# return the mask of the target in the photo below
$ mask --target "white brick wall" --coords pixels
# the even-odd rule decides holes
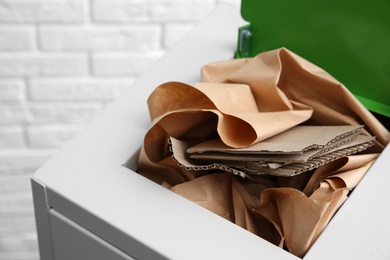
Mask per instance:
[[[151,50],[155,50],[160,48],[159,40],[161,33],[161,27],[157,25],[142,24],[144,25],[130,25],[114,24],[110,25],[102,24],[94,24],[81,27],[76,25],[66,26],[57,25],[43,26],[38,30],[40,46],[44,51],[97,51],[112,50],[141,51],[147,52]]]
[[[238,6],[241,0],[0,0],[0,260],[11,259],[38,259],[37,243],[30,186],[30,178],[35,170],[109,103],[131,85],[138,76],[148,68],[191,29],[201,19],[220,2],[229,2]]]
[[[33,26],[0,26],[0,50],[17,51],[27,51],[32,49],[34,44],[34,37],[35,35]]]
[[[0,54],[0,77],[34,77],[57,76],[67,76],[88,75],[88,60],[87,54],[81,53],[46,53],[34,52],[35,53],[22,52],[18,53],[9,52]]]
[[[24,96],[25,90],[24,91],[25,86],[24,81],[21,79],[0,79],[0,102],[11,101],[20,101],[24,100],[25,94]]]
[[[83,22],[88,20],[88,1],[78,0],[1,0],[0,5],[0,21],[3,23],[27,23],[25,24],[34,23],[66,23]]]

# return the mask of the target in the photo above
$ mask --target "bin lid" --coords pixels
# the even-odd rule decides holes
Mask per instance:
[[[246,33],[250,34],[250,45],[243,46],[249,48],[246,54],[238,53],[237,57],[254,56],[261,52],[278,48],[285,47],[322,68],[328,72],[347,87],[369,110],[390,117],[390,0],[350,1],[330,0],[324,1],[302,0],[289,1],[279,0],[270,1],[248,0],[242,0],[241,9],[241,16],[251,24],[245,27]]]

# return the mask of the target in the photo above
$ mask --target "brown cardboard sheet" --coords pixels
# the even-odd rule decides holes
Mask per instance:
[[[252,160],[250,162],[243,154],[234,154],[230,153],[224,154],[210,154],[208,158],[207,153],[201,153],[203,160],[193,160],[186,151],[189,144],[183,141],[178,140],[174,138],[170,138],[171,148],[174,160],[178,161],[178,164],[188,170],[213,170],[217,169],[245,177],[253,178],[249,176],[252,174],[256,175],[267,174],[287,177],[296,175],[316,168],[327,163],[349,155],[357,153],[367,149],[373,145],[374,137],[361,135],[347,143],[343,144],[332,149],[328,149],[317,156],[303,159],[303,154],[292,154],[282,155],[278,154],[273,157],[266,155],[258,155],[250,154]],[[269,162],[279,162],[282,164],[277,167],[270,167]]]
[[[258,154],[250,153],[250,154],[214,152],[206,152],[197,154],[188,154],[189,157],[194,160],[199,162],[206,161],[240,161],[258,163],[279,163],[283,165],[291,163],[301,163],[306,162],[322,155],[325,155],[331,152],[365,143],[374,141],[374,137],[362,135],[356,135],[346,138],[339,142],[336,142],[331,145],[321,148],[311,149],[298,154],[289,154],[291,153],[283,154],[279,153],[273,154],[270,153],[266,154]]]

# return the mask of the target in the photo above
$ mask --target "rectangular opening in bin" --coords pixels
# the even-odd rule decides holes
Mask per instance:
[[[345,179],[344,179],[339,176],[333,176],[332,174],[332,177],[327,182],[331,183],[329,188],[334,188],[334,192],[338,196],[342,196],[342,199],[334,203],[328,203],[330,204],[334,204],[328,208],[328,205],[325,206],[323,210],[331,213],[327,214],[329,213],[319,213],[321,214],[325,214],[320,216],[320,218],[316,220],[321,223],[321,224],[321,228],[323,228],[323,224],[331,219],[341,205],[345,200],[351,189],[353,189],[357,183],[355,183],[351,186],[350,187],[348,182],[345,187],[341,186],[340,189],[340,193],[338,185],[340,184],[336,181],[337,182],[332,183],[332,178],[339,178],[343,181],[345,181]],[[164,163],[161,168],[150,168],[153,173],[152,172],[148,173],[144,176],[151,179],[169,189],[171,189],[177,193],[187,198],[186,195],[191,188],[187,189],[183,188],[177,188],[176,184],[172,184],[169,180],[161,180],[159,176],[165,174],[165,173],[170,170],[164,169]],[[361,165],[355,166],[354,170],[359,171],[361,171],[356,175],[360,178],[362,177],[369,168],[376,157],[377,156],[375,153],[374,155],[370,155],[365,158],[363,163]],[[173,82],[170,83],[164,83],[160,86],[156,86],[156,90],[158,91],[162,90],[158,88],[160,88],[164,89],[166,87],[172,87],[179,86],[179,89],[175,89],[177,90],[177,92],[173,92],[178,95],[178,92],[185,90],[190,91],[191,94],[196,88],[197,90],[196,86],[191,86],[183,84],[183,85],[177,82],[171,83]],[[358,111],[364,115],[367,116],[368,111],[360,106],[359,107],[359,102],[355,100],[351,94],[341,86],[337,85],[343,92],[345,99],[350,99],[350,103],[356,105],[358,109],[355,111]],[[157,150],[162,151],[161,148],[165,146],[164,151],[166,153],[165,148],[169,146],[168,140],[162,140],[167,137],[157,139],[154,143],[153,138],[154,134],[151,134],[152,139],[151,139],[147,137],[145,139],[149,143],[150,147],[157,146],[158,146]],[[367,122],[369,122],[370,126],[376,129],[374,132],[381,133],[381,141],[386,140],[386,134],[383,133],[383,130],[379,123],[371,116],[371,118],[367,119],[366,117]],[[343,157],[342,160],[335,161],[335,164],[332,164],[332,165],[331,169],[329,173],[337,172],[336,169],[339,170],[338,169],[343,167],[347,164],[349,159],[345,161],[346,157]],[[173,158],[171,153],[164,154],[164,158],[160,158],[160,160],[165,162],[165,165],[172,165],[177,168],[177,162],[175,162]],[[137,153],[136,153],[127,161],[125,165],[128,167],[132,168],[132,170],[136,171],[139,169],[136,166]],[[279,186],[277,187],[280,188],[285,188],[286,182],[291,181],[292,184],[294,182],[291,180],[287,180],[287,178],[277,178],[276,180],[273,177],[268,179],[265,181],[277,181]],[[303,187],[300,188],[293,191],[291,189],[289,194],[286,193],[287,195],[292,197],[297,196],[296,198],[299,198],[299,196],[303,195],[300,191],[305,192],[306,188],[303,191]],[[301,214],[301,218],[302,216],[301,212],[297,211],[294,212],[294,206],[284,204],[286,207],[278,209],[279,212],[287,209],[288,214],[297,213]],[[220,172],[216,174],[213,173],[209,175],[209,176],[213,176],[214,177],[209,177],[213,181],[217,181],[217,182],[221,181],[220,182],[222,188],[225,180],[218,178],[221,176]],[[323,201],[314,199],[313,201],[305,201],[303,204],[307,203],[305,207],[309,207],[311,205],[312,208],[314,204],[323,204],[329,202],[327,201]],[[236,186],[241,184],[239,184],[241,180],[235,176],[230,175],[229,180],[231,183],[235,183],[231,186],[233,187],[238,187]],[[308,175],[303,174],[299,175],[297,175],[298,178],[302,177],[307,178],[307,184],[310,183],[311,175],[315,175],[315,173],[313,172],[307,172]],[[312,232],[317,236],[321,233],[322,229],[319,231],[317,231],[317,225],[320,225],[320,224],[316,223],[312,223],[312,225],[315,225],[311,231]],[[271,222],[276,223],[276,221],[267,219],[269,213],[262,213],[263,214],[262,216],[266,219],[262,219],[263,223],[268,221]],[[167,126],[166,125],[167,129],[172,129],[172,131],[175,131],[175,125],[172,120],[167,120],[171,123]],[[157,97],[159,102],[163,102],[164,98],[162,92],[153,92],[152,94],[153,96],[153,93],[159,93]],[[242,88],[241,90],[242,85],[237,84],[233,86],[229,85],[229,87],[238,88],[240,89],[240,93],[243,94],[244,92]],[[307,248],[306,247],[305,252],[294,252],[294,254],[299,255],[297,256],[303,257],[306,253]],[[204,198],[203,199],[200,195],[197,200],[203,202],[201,203],[197,203],[204,206],[204,201],[209,200]],[[317,237],[313,238],[309,237],[309,240],[310,246],[314,243],[317,238]],[[242,193],[246,192],[242,189],[238,188],[238,190],[232,192],[235,194]],[[194,177],[194,181],[197,177],[205,178],[209,178],[207,176],[209,174],[203,174],[205,175],[200,175],[195,178]],[[258,236],[260,237],[266,237],[270,239],[271,235],[266,234],[268,235],[262,234]],[[188,113],[190,114],[186,115],[187,119],[196,114],[194,114]],[[234,219],[230,219],[232,222],[237,224],[236,219],[232,218]],[[278,242],[274,240],[271,240],[274,244],[278,245]],[[246,226],[250,226],[254,224],[247,225],[246,222],[243,226],[241,222],[242,227]],[[223,196],[227,197],[231,195],[230,193],[227,193]],[[222,214],[220,214],[221,217],[225,217],[229,220],[229,217],[227,217]],[[209,119],[213,119],[212,117],[208,118],[206,117],[206,121],[207,123]],[[182,127],[182,124],[180,120],[178,127]],[[305,216],[310,220],[311,216],[313,215],[309,215]],[[300,230],[295,230],[291,232],[295,232],[298,234]],[[154,122],[154,126],[156,126],[158,121],[159,120],[155,121]],[[194,129],[198,129],[199,130],[200,128],[194,125]],[[211,178],[213,178],[218,175],[220,175],[214,180],[213,180]],[[257,208],[252,208],[253,212],[257,210]],[[309,221],[304,221],[304,225],[306,225]],[[153,178],[152,175],[158,176],[157,178]],[[216,70],[215,64],[213,67],[214,71]],[[247,184],[249,183],[247,182],[241,181],[243,182],[241,183]],[[276,188],[276,186],[270,186],[270,188]],[[336,195],[329,193],[328,195],[336,196]],[[203,87],[203,92],[204,90],[205,85],[200,85]],[[149,98],[149,101],[152,101],[154,97],[153,98]],[[219,214],[218,212],[212,210],[214,213]],[[220,188],[218,187],[213,191],[216,191]],[[186,180],[182,180],[183,183],[186,183]],[[205,206],[206,208],[211,209],[209,206]],[[276,231],[278,231],[279,232],[277,227],[275,227]],[[272,235],[273,235],[275,234],[275,230],[270,233],[274,232]],[[314,76],[310,74],[310,78]],[[221,91],[217,94],[221,95]],[[170,105],[176,106],[176,104],[172,104]],[[181,184],[179,180],[178,186]],[[337,186],[335,188],[331,185],[333,185]],[[279,238],[281,239],[280,241],[283,241],[283,238]],[[279,246],[283,246],[279,242]],[[323,75],[323,72],[318,74]],[[253,232],[257,232],[254,230],[250,231]],[[236,62],[231,60],[230,60],[230,62]],[[329,98],[332,100],[333,96]],[[352,166],[346,166],[346,168],[350,167]],[[206,183],[204,183],[204,185],[209,185]],[[330,174],[325,176],[329,177]],[[256,215],[257,219],[258,218],[260,217]],[[174,95],[176,99],[178,97]],[[160,116],[157,113],[156,116]],[[184,117],[180,117],[181,120]],[[337,136],[336,139],[340,139]],[[193,179],[189,179],[190,182]],[[263,193],[261,196],[265,196]],[[286,228],[282,228],[286,230],[288,229]],[[166,104],[162,103],[163,106]],[[272,196],[277,196],[275,195],[269,195]],[[250,62],[246,63],[244,64],[250,64],[248,63]],[[186,97],[186,95],[188,94],[184,93]],[[358,169],[361,167],[363,169]],[[295,179],[293,180],[298,180],[294,177]],[[158,103],[159,106],[161,103]],[[153,111],[150,112],[153,114]],[[193,132],[189,131],[190,132],[193,134]],[[332,167],[335,167],[334,170]],[[294,178],[292,177],[287,177],[290,178]],[[304,229],[301,226],[302,230]],[[215,85],[212,87],[216,87]],[[197,118],[196,116],[193,118]],[[361,129],[361,127],[357,128]],[[329,129],[326,131],[330,131]],[[230,183],[227,185],[231,185]],[[180,189],[179,193],[178,189]],[[313,191],[314,195],[315,191]],[[291,219],[295,219],[297,218],[293,218]],[[256,225],[258,224],[256,221]],[[257,61],[256,59],[253,60]],[[238,98],[237,96],[234,97]],[[295,186],[292,187],[296,188]],[[166,114],[169,115],[169,113]],[[344,136],[344,134],[341,135]],[[295,182],[294,185],[296,185]],[[260,205],[259,208],[261,208]],[[260,226],[259,229],[261,229]],[[162,125],[164,124],[163,122]],[[342,126],[345,127],[347,126]],[[160,128],[155,128],[158,129]],[[355,159],[350,159],[353,160]],[[337,165],[340,164],[342,165]],[[351,170],[350,168],[349,171]],[[226,172],[225,175],[226,177]],[[233,200],[235,199],[234,197]]]
[[[125,166],[133,170],[134,171],[138,170],[137,169],[136,164],[134,164],[135,162],[135,155],[133,156],[126,162]]]

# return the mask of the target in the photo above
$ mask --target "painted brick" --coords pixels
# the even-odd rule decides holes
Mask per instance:
[[[42,27],[39,31],[41,46],[42,50],[125,50],[148,51],[159,49],[161,29],[159,25],[140,25],[118,26],[104,25],[106,26],[93,26],[83,27],[65,26],[61,27],[57,26],[48,26]]]
[[[205,0],[201,1],[157,1],[150,5],[150,17],[151,21],[158,22],[179,22],[177,21],[193,22],[198,21],[206,16],[215,6],[215,2],[211,0]]]
[[[51,126],[31,126],[27,127],[27,136],[29,145],[33,148],[59,148],[72,138],[76,133],[80,131],[83,127],[78,125],[55,125]]]
[[[18,148],[22,148],[24,145],[24,137],[22,128],[18,126],[12,126],[10,127],[0,127],[0,149]]]
[[[15,260],[40,260],[39,255],[37,251],[29,251],[13,252],[9,252],[6,250],[2,252],[0,252],[0,259]]]
[[[11,234],[11,235],[16,233],[35,232],[36,230],[35,225],[35,221],[33,217],[33,214],[29,217],[9,218],[10,217],[4,218],[0,218],[0,234]]]
[[[18,104],[16,105],[0,106],[0,125],[4,125],[21,124],[26,121],[27,115],[24,105],[20,105]]]
[[[94,75],[113,76],[122,76],[137,75],[145,71],[158,59],[163,55],[163,52],[152,52],[148,54],[138,53],[98,53],[92,56],[92,72]]]
[[[31,125],[46,124],[85,124],[95,116],[104,107],[100,104],[90,103],[61,103],[56,105],[50,104],[42,104],[36,105],[28,109],[29,115],[28,120],[25,122]]]
[[[13,51],[17,50],[18,51],[31,50],[34,46],[35,39],[34,37],[35,33],[33,27],[19,26],[0,26],[0,50],[5,51]]]
[[[26,252],[33,252],[37,250],[37,235],[33,232],[27,232],[29,233],[25,233],[22,235],[6,235],[0,236],[0,246],[4,248],[6,248],[11,252],[15,252],[22,251],[19,253]],[[4,250],[0,250],[0,256],[7,256],[7,254],[1,253]],[[21,259],[19,258],[0,258],[1,259]],[[31,257],[35,257],[35,254],[32,254]],[[29,259],[27,258],[20,258],[23,259]],[[15,253],[11,255],[17,255]]]
[[[217,2],[217,4],[227,4],[235,6],[236,8],[240,8],[241,4],[241,1],[243,0],[216,0]]]
[[[92,0],[92,16],[94,21],[99,22],[144,22],[148,21],[149,17],[149,8],[150,4],[146,1],[140,0],[136,1],[120,0]]]
[[[120,79],[122,80],[114,79],[113,80],[107,79],[96,79],[92,80],[88,79],[41,79],[37,80],[32,80],[30,84],[30,98],[35,101],[49,100],[62,101],[60,100],[77,101],[100,100],[111,100],[117,97],[134,82],[134,79]]]
[[[39,168],[49,157],[53,155],[56,150],[52,149],[15,149],[11,150],[6,151],[0,150],[0,177],[6,177],[18,175],[31,176],[32,172]]]
[[[163,44],[165,48],[171,48],[188,33],[194,26],[194,24],[169,24],[165,26],[164,31],[164,40]]]
[[[55,123],[70,124],[77,124],[81,123],[83,124],[87,122],[91,119],[103,108],[102,104],[94,103],[58,103],[54,104],[50,103],[43,103],[39,104],[24,104],[18,105],[0,106],[0,126],[24,124],[32,125],[41,124],[51,124]]]
[[[196,21],[200,19],[214,7],[216,3],[214,0],[200,0],[196,1],[186,0],[147,0],[141,1],[113,0],[94,0],[92,3],[92,14],[95,22],[129,22],[172,21]]]
[[[0,56],[0,77],[25,76],[50,76],[73,75],[85,75],[88,71],[88,67],[87,56],[84,54],[64,53],[60,54],[56,53],[45,54],[31,53],[2,53]]]
[[[19,101],[24,100],[25,96],[25,85],[23,80],[13,79],[0,79],[0,101]]]
[[[87,14],[86,1],[82,0],[6,0],[2,0],[0,3],[0,22],[5,23],[23,23],[46,22],[79,22],[84,21]]]
[[[0,196],[0,221],[6,219],[18,217],[23,218],[31,218],[34,214],[33,202],[31,189],[27,190],[29,191],[15,192],[9,194]],[[0,234],[4,230],[4,226],[0,224]]]
[[[25,175],[21,174],[23,175],[17,174],[19,175],[0,176],[0,188],[2,196],[4,196],[4,194],[11,193],[15,192],[28,191],[31,189],[31,185],[30,181],[31,175],[27,174]]]

